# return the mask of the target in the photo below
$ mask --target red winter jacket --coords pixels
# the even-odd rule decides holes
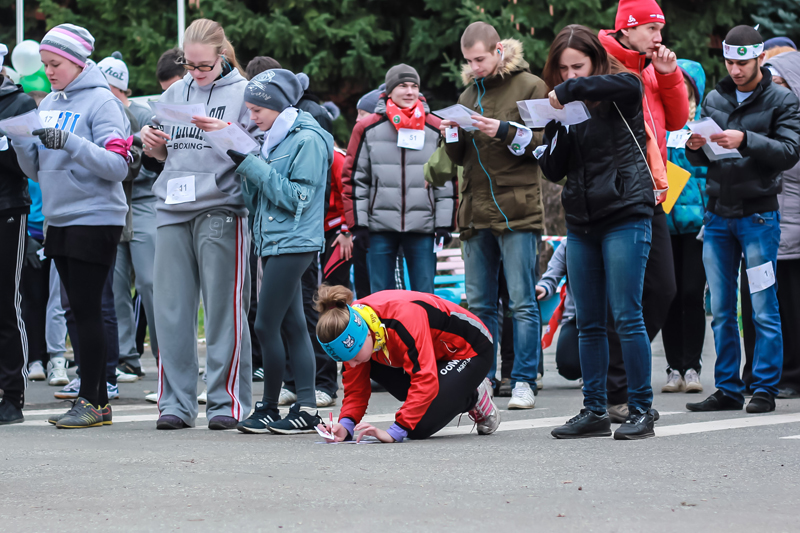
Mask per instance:
[[[468,340],[479,330],[462,319],[450,319],[451,315],[458,315],[482,326],[481,331],[491,341],[491,336],[477,317],[460,306],[431,294],[400,290],[378,292],[355,302],[370,306],[377,314],[386,328],[389,362],[382,350],[373,354],[371,360],[355,367],[344,364],[343,380],[344,396],[339,420],[350,417],[357,425],[365,414],[371,393],[370,372],[371,365],[380,364],[403,369],[410,377],[410,387],[405,401],[396,414],[395,422],[409,432],[414,429],[439,391],[437,361],[470,359],[478,354]]]
[[[624,64],[626,68],[640,75],[644,82],[645,91],[643,101],[644,118],[657,138],[663,161],[667,163],[666,131],[676,131],[682,129],[688,120],[689,110],[688,97],[682,72],[678,67],[673,73],[665,75],[658,73],[652,65],[648,63],[646,55],[625,47],[616,40],[613,30],[600,30],[599,38],[606,51]]]
[[[334,156],[331,171],[331,194],[329,200],[329,208],[325,220],[324,226],[325,232],[340,227],[343,231],[348,229],[344,216],[344,209],[342,195],[342,172],[345,160],[345,152],[338,148],[334,148]]]

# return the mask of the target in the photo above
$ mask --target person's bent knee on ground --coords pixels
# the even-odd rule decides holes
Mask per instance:
[[[476,316],[457,305],[430,294],[410,291],[383,291],[354,302],[352,292],[344,287],[323,285],[319,290],[318,304],[321,315],[317,328],[318,339],[330,357],[344,364],[343,382],[344,397],[338,423],[332,427],[336,442],[369,436],[384,442],[402,442],[405,438],[424,439],[438,432],[457,416],[465,412],[476,422],[479,435],[492,434],[499,426],[499,413],[491,398],[491,385],[485,377],[494,354],[491,334]],[[371,394],[370,378],[384,386],[388,392],[403,403],[389,430],[378,429],[363,420]]]

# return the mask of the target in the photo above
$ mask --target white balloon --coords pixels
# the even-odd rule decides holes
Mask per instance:
[[[4,66],[6,76],[10,79],[16,84],[19,84],[21,76],[20,77],[19,73],[12,68],[8,66],[6,66],[5,68]]]
[[[31,75],[35,73],[41,68],[42,64],[41,58],[39,52],[39,43],[33,40],[25,40],[18,44],[13,50],[11,54],[11,58],[14,69],[23,77]]]

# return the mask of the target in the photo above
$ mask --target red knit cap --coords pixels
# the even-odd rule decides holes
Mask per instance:
[[[655,0],[620,0],[615,21],[615,32],[619,32],[620,30],[654,22],[665,23],[665,18],[662,10]]]

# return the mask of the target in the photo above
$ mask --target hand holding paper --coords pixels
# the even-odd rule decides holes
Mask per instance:
[[[478,129],[474,124],[472,116],[476,114],[476,111],[472,110],[461,104],[457,104],[431,113],[443,119],[456,124],[465,131],[474,131]],[[451,127],[453,124],[449,124]]]
[[[723,147],[711,138],[722,140],[722,137],[717,137],[718,134],[726,134],[719,125],[710,117],[707,117],[698,121],[689,122],[688,126],[693,133],[702,136],[708,143],[702,146],[703,151],[710,161],[715,161],[723,159],[737,158],[741,158],[741,154],[736,149]],[[691,150],[699,147],[692,144],[691,138],[688,146]],[[726,140],[725,144],[731,146]],[[725,135],[725,140],[729,137]],[[741,138],[738,145],[741,144]]]
[[[0,121],[0,132],[14,140],[32,142],[30,141],[38,140],[38,136],[32,133],[44,127],[41,121],[37,110],[32,110],[24,114],[8,118]]]
[[[233,123],[224,128],[218,130],[204,131],[204,138],[215,148],[224,153],[230,150],[232,150],[246,154],[253,152],[259,149],[259,145],[240,125]]]
[[[552,107],[550,99],[538,99],[534,100],[517,101],[517,106],[521,117],[527,126],[531,128],[544,128],[550,121],[555,120],[566,126],[575,125],[583,122],[589,119],[590,115],[587,108],[583,102],[572,102],[564,105],[559,109]]]
[[[202,117],[207,116],[205,106],[199,103],[191,104],[168,104],[157,102],[150,102],[150,105],[159,121],[163,123],[192,124],[193,118],[198,116]]]

